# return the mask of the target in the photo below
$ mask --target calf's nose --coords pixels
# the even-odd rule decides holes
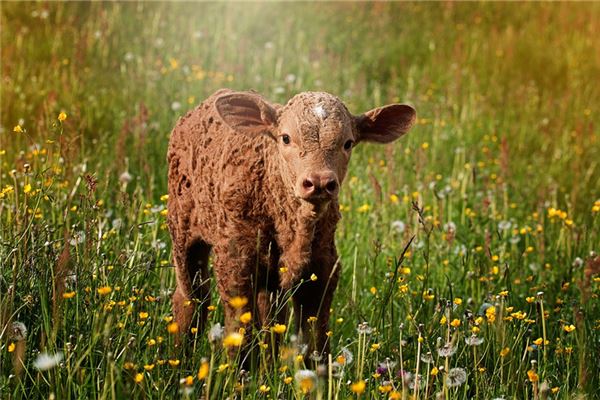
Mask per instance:
[[[302,182],[302,198],[307,199],[314,198],[319,196],[332,197],[337,195],[339,188],[337,177],[334,172],[328,171],[312,173],[304,178]]]

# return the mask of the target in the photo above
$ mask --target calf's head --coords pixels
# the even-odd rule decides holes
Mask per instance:
[[[337,197],[340,186],[346,174],[348,163],[355,145],[364,141],[382,143],[390,143],[409,131],[414,123],[416,116],[415,110],[410,106],[402,104],[393,104],[373,109],[357,116],[351,114],[338,98],[330,94],[322,92],[306,92],[296,95],[284,106],[270,104],[259,95],[251,92],[230,92],[216,99],[216,109],[225,123],[238,132],[253,135],[266,134],[277,143],[279,165],[282,179],[296,197],[314,204],[323,204]]]

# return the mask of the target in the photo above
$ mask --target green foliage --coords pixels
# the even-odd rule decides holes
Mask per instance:
[[[600,240],[600,136],[598,132],[600,57],[597,4],[267,3],[1,3],[2,72],[0,130],[0,398],[170,398],[174,396],[222,398],[234,392],[241,398],[301,398],[313,390],[315,398],[434,398],[440,392],[447,398],[572,398],[577,395],[599,396],[600,378],[594,367],[600,347],[600,260],[596,254]],[[302,90],[322,90],[338,94],[355,114],[389,102],[411,102],[419,113],[418,123],[410,134],[390,146],[360,145],[355,152],[340,200],[343,217],[337,239],[343,270],[332,313],[332,361],[320,369],[294,345],[291,320],[283,333],[255,327],[257,355],[251,372],[242,373],[238,357],[229,358],[220,341],[208,342],[206,332],[199,333],[188,352],[176,345],[170,318],[170,296],[174,283],[165,219],[166,153],[169,132],[178,117],[220,87],[255,90],[280,103]],[[39,352],[64,354],[60,364],[43,372],[33,366]],[[215,294],[209,324],[222,321],[222,308]],[[272,354],[271,335],[283,335],[283,353]],[[416,372],[422,376],[418,391],[413,383]]]

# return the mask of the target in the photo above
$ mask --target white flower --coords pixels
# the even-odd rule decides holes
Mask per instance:
[[[215,323],[211,328],[208,333],[208,337],[209,341],[213,343],[216,342],[220,341],[222,339],[224,330],[220,323]]]
[[[392,222],[391,227],[394,230],[400,233],[403,233],[405,230],[406,226],[404,222],[400,220],[397,220]]]
[[[360,323],[357,328],[357,332],[360,334],[369,335],[372,333],[372,329],[373,328],[369,327],[368,322],[362,322],[364,323]]]
[[[484,342],[484,338],[479,337],[475,335],[471,335],[470,337],[466,338],[465,339],[465,343],[468,345],[474,346],[478,346],[482,344]]]
[[[124,171],[119,177],[119,181],[123,184],[126,184],[132,181],[132,176],[128,171]]]
[[[283,87],[279,86],[275,88],[274,91],[275,94],[281,94],[285,92],[285,89]]]
[[[352,363],[353,361],[353,354],[347,347],[343,347],[341,350],[341,355],[344,359],[344,365],[348,365]]]
[[[572,264],[573,267],[580,267],[582,266],[584,262],[583,261],[580,257],[576,257]]]
[[[446,384],[450,387],[456,387],[460,386],[466,382],[467,375],[464,369],[462,368],[453,368],[451,369],[450,369],[446,378]]]
[[[290,84],[295,82],[296,78],[297,77],[293,74],[288,74],[285,78],[286,83]]]
[[[456,232],[456,225],[454,222],[450,221],[444,225],[444,230],[449,233]]]
[[[35,368],[41,371],[45,371],[55,367],[61,362],[64,356],[62,352],[58,352],[54,354],[49,354],[45,352],[39,354],[33,364]]]
[[[458,348],[451,343],[446,343],[446,344],[442,346],[437,349],[438,355],[441,357],[450,357],[456,353],[457,349]]]
[[[179,110],[181,107],[181,103],[177,101],[173,101],[175,102],[172,102],[171,107],[172,110],[175,111]]]

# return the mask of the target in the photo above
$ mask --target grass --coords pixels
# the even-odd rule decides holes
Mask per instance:
[[[508,4],[324,3],[320,4],[124,3],[20,3],[1,3],[2,70],[0,140],[0,398],[222,398],[235,393],[238,398],[514,398],[593,398],[600,395],[597,357],[600,350],[600,258],[600,147],[597,112],[600,108],[599,4]],[[339,95],[355,113],[389,102],[411,102],[419,112],[418,125],[402,141],[386,147],[364,145],[356,151],[340,198],[343,217],[336,236],[343,269],[332,312],[332,359],[315,363],[294,345],[292,324],[255,333],[261,356],[251,371],[241,373],[237,358],[228,358],[221,341],[199,332],[187,356],[174,342],[169,297],[175,285],[165,213],[166,173],[165,156],[169,132],[178,117],[220,87],[253,88],[278,103],[303,90],[325,90]],[[284,351],[269,358],[269,336],[283,335]],[[209,324],[222,323],[222,308],[215,294]],[[39,352],[63,359],[41,361]]]

